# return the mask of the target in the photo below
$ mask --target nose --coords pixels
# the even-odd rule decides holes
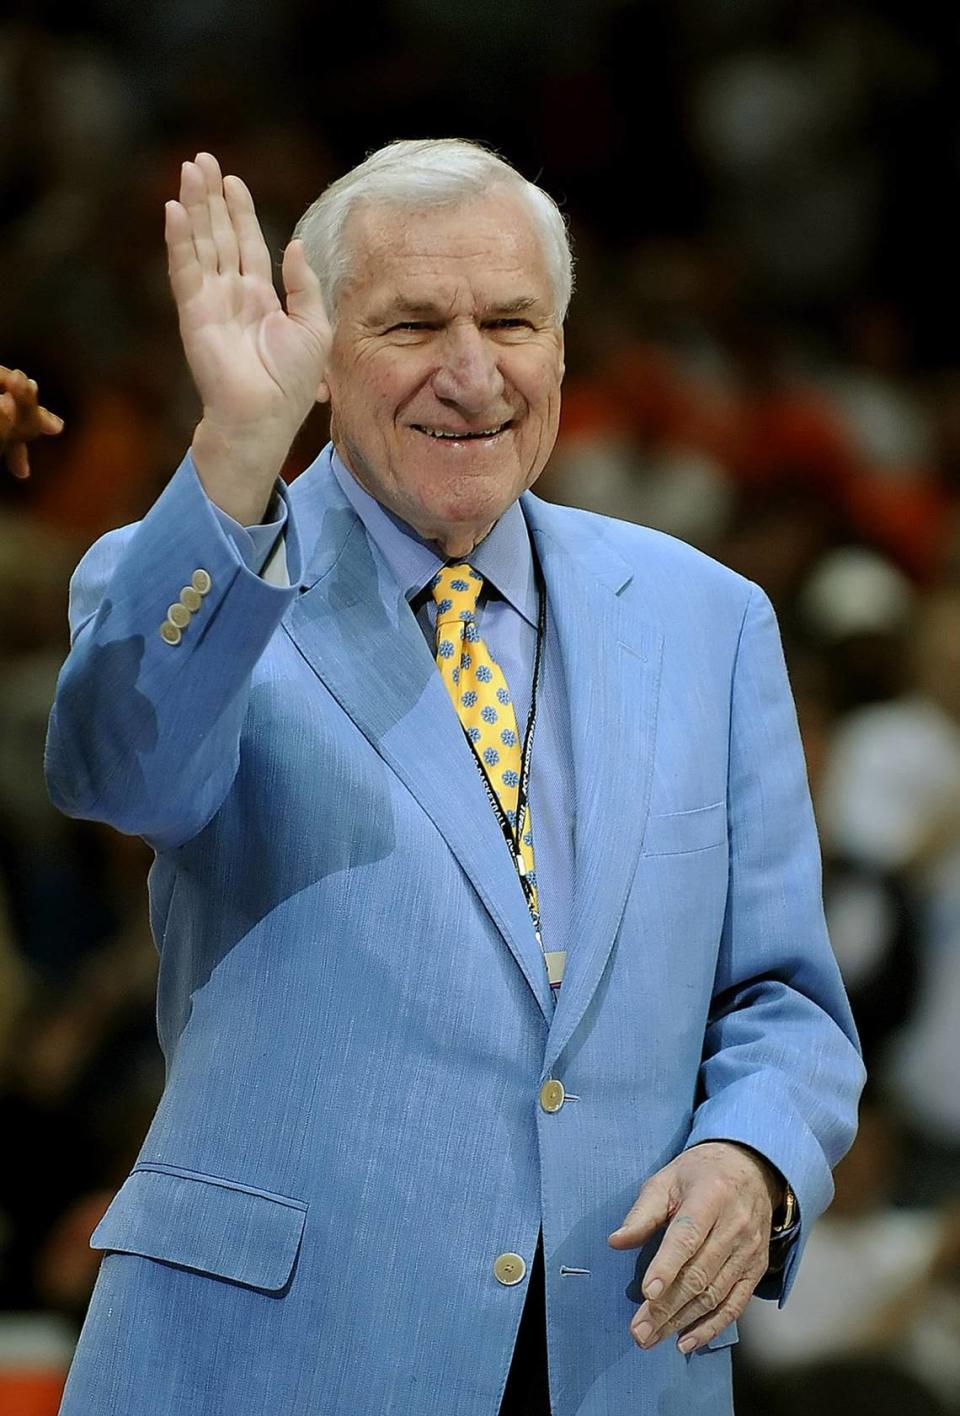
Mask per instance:
[[[474,324],[466,322],[448,328],[442,344],[441,360],[432,378],[433,391],[439,400],[468,418],[474,418],[492,410],[502,397],[505,385],[498,363],[498,350]]]

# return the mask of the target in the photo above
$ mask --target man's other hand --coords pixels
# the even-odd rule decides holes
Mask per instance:
[[[637,1248],[665,1225],[667,1230],[641,1284],[645,1300],[634,1316],[629,1329],[638,1345],[646,1349],[673,1333],[681,1334],[678,1345],[684,1354],[694,1351],[739,1317],[768,1266],[772,1216],[783,1195],[783,1181],[776,1170],[751,1149],[732,1142],[704,1142],[683,1152],[646,1182],[619,1230],[608,1238],[612,1248]]]
[[[38,404],[37,384],[20,370],[12,370],[0,365],[0,453],[14,477],[23,480],[29,477],[30,471],[27,443],[39,437],[59,434],[64,426],[61,418]]]

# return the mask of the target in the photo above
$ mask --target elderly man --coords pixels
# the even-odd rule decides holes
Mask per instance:
[[[51,719],[48,780],[61,809],[143,835],[156,851],[150,898],[160,964],[158,1015],[168,1083],[141,1155],[91,1242],[106,1252],[62,1407],[65,1416],[492,1415],[675,1416],[729,1411],[734,1322],[753,1291],[785,1297],[807,1230],[831,1196],[830,1169],[850,1142],[862,1066],[820,912],[817,845],[774,619],[762,592],[689,548],[647,530],[544,504],[529,493],[556,440],[571,265],[563,222],[551,199],[482,147],[448,140],[392,143],[332,185],[307,212],[283,258],[284,309],[248,191],[207,153],[184,165],[179,199],[166,209],[170,272],[185,350],[204,408],[189,455],[141,524],[110,534],[87,554],[71,587],[73,642]],[[288,492],[276,476],[314,399],[331,402],[331,444]]]

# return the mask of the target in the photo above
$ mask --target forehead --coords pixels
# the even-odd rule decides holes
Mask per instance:
[[[501,191],[454,206],[415,209],[384,203],[367,203],[351,213],[344,236],[351,254],[351,269],[344,293],[349,298],[382,300],[394,295],[407,300],[451,301],[468,296],[505,301],[523,296],[551,303],[550,284],[541,241],[528,208],[516,195]]]

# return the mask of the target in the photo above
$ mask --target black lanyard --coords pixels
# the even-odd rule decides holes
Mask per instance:
[[[464,734],[469,744],[489,800],[513,860],[533,923],[538,945],[543,949],[540,927],[540,916],[536,901],[534,888],[527,875],[521,847],[522,838],[529,814],[529,779],[537,712],[538,691],[541,677],[542,659],[546,620],[546,594],[539,565],[535,565],[539,601],[535,656],[530,707],[523,743],[515,825],[511,826],[491,783],[485,765],[465,729]]]

